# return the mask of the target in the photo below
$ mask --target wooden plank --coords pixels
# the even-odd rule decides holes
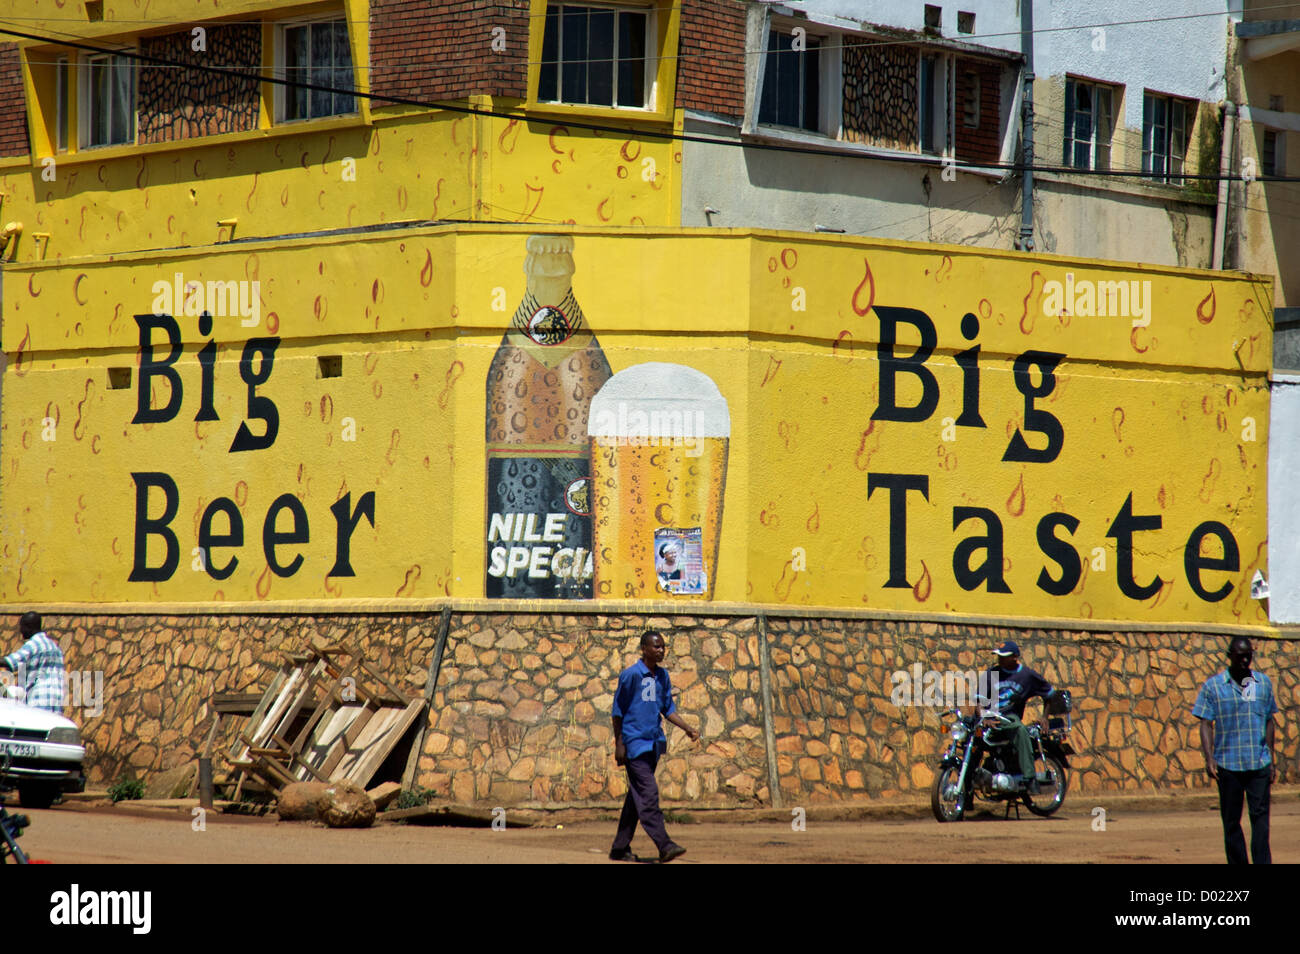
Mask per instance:
[[[266,696],[265,691],[255,693],[214,693],[211,698],[210,705],[217,713],[225,715],[236,715],[248,717],[255,713],[259,702]]]
[[[302,685],[276,726],[274,735],[282,735],[286,734],[304,705],[311,696],[321,680],[324,665],[323,661],[317,663],[303,681]]]
[[[250,717],[247,724],[248,727],[256,727],[265,718],[268,711],[279,697],[280,692],[288,676],[285,670],[281,669],[272,680],[271,684],[264,693],[261,700]],[[242,732],[233,745],[228,755],[235,759],[242,759],[245,753],[240,749],[242,736]]]
[[[324,761],[319,769],[333,780],[335,776],[335,770],[366,726],[377,710],[368,706],[364,706],[330,750]]]
[[[408,696],[390,682],[383,676],[368,666],[364,661],[360,661],[361,668],[391,693],[393,700],[397,702],[400,706],[406,706],[410,700]]]
[[[269,733],[274,730],[285,708],[291,703],[292,695],[304,676],[303,670],[295,669],[288,673],[275,696],[274,700],[260,720],[250,719],[249,726],[252,730],[247,736],[249,745],[261,745]],[[267,696],[271,695],[270,689]]]
[[[433,699],[449,632],[451,613],[451,606],[444,606],[441,612],[436,642],[428,669],[423,695],[426,711],[431,714]],[[422,755],[424,741],[429,727],[429,719],[425,718],[421,723],[414,739],[403,776],[402,783],[404,789],[414,788],[419,762]]]
[[[360,705],[349,704],[336,709],[320,722],[316,731],[300,753],[303,760],[318,770],[322,769],[333,748],[365,707]]]
[[[362,731],[348,747],[342,759],[331,774],[331,780],[338,780],[351,777],[369,747],[382,737],[384,732],[403,711],[392,707],[379,708],[368,721]]]
[[[353,771],[349,773],[348,777],[362,787],[368,787],[372,779],[389,755],[405,736],[417,717],[424,711],[424,700],[412,700],[404,709],[397,712],[386,731],[369,746]]]
[[[340,701],[337,695],[340,683],[350,675],[355,668],[355,660],[347,668],[341,672],[323,695],[320,701],[309,717],[292,746],[293,752],[301,752],[305,743],[312,737],[313,730],[326,711],[335,704],[336,700]]]

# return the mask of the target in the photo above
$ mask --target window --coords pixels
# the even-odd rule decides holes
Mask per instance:
[[[1264,176],[1286,176],[1285,137],[1285,133],[1281,131],[1272,129],[1264,129],[1261,153],[1261,171]]]
[[[973,34],[975,30],[976,15],[974,12],[958,11],[958,33]]]
[[[538,101],[642,109],[651,108],[646,46],[649,27],[649,11],[643,10],[571,5],[548,4],[544,29],[538,92]]]
[[[1067,77],[1065,95],[1065,124],[1063,142],[1063,165],[1084,170],[1108,170],[1110,166],[1110,150],[1113,133],[1113,89],[1109,87]]]
[[[949,80],[953,69],[953,58],[948,54],[921,53],[919,68],[918,111],[918,139],[921,152],[934,155],[947,154],[950,138],[950,122],[953,111],[953,83]]]
[[[67,57],[59,57],[56,62],[56,149],[61,152],[66,151],[68,145],[69,97],[70,86],[69,61]]]
[[[814,131],[820,130],[820,39],[802,34],[802,50],[795,49],[794,32],[772,30],[769,37],[758,122]]]
[[[354,86],[353,70],[346,22],[343,18],[285,25],[280,28],[277,61],[282,64],[280,75],[291,83],[300,82],[329,89],[309,89],[292,85],[277,87],[280,121],[311,119],[356,112],[355,96],[349,92]]]
[[[940,30],[942,22],[942,7],[937,5],[924,4],[924,24],[926,29],[930,31],[936,31]]]
[[[964,76],[966,93],[962,105],[963,125],[968,128],[978,128],[980,124],[980,115],[981,83],[979,74],[972,71],[965,71]]]
[[[1144,97],[1143,138],[1143,172],[1154,180],[1182,186],[1189,131],[1193,117],[1193,104],[1187,101],[1147,92]]]
[[[127,57],[114,53],[89,56],[83,62],[80,104],[80,143],[87,148],[135,142],[135,89],[133,64]]]

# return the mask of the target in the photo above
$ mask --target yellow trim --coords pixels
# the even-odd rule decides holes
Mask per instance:
[[[147,155],[194,148],[238,144],[261,138],[275,138],[306,133],[324,132],[336,129],[365,127],[371,125],[358,114],[278,124],[274,126],[211,136],[187,138],[147,144],[127,144],[92,148],[75,154],[71,151],[58,157],[60,163],[81,163]],[[40,158],[33,156],[29,165],[40,166]]]
[[[48,113],[52,111],[57,122],[57,85],[56,78],[57,66],[45,63],[35,64],[30,61],[27,49],[20,49],[20,56],[30,145],[32,157],[45,157],[57,154],[57,130],[51,135],[52,122]]]
[[[261,75],[265,78],[259,85],[259,100],[257,126],[258,130],[269,130],[274,128],[274,103],[276,86],[273,82],[275,66],[274,59],[276,24],[274,20],[263,20],[261,33],[262,63]]]
[[[563,225],[564,234],[576,236],[608,236],[633,239],[690,237],[695,236],[743,240],[753,238],[808,245],[848,245],[854,248],[911,251],[1023,263],[1027,260],[1023,252],[974,246],[872,237],[758,228],[687,227],[653,226],[632,230],[623,226],[589,225]],[[1033,262],[1085,268],[1114,268],[1137,274],[1206,279],[1225,285],[1239,282],[1272,284],[1274,276],[1237,270],[1217,270],[1035,252]],[[23,273],[45,269],[66,269],[71,261],[84,265],[113,262],[118,264],[164,259],[169,262],[191,258],[202,258],[213,254],[213,247],[203,245],[180,248],[156,249],[97,254],[43,262],[8,263],[6,273]],[[248,240],[240,246],[249,251],[389,240],[392,230],[372,231],[357,230],[327,235],[310,234],[292,238],[273,236]],[[538,231],[537,223],[467,223],[427,224],[414,218],[405,236],[433,236],[459,233],[532,235]],[[1271,300],[1263,310],[1271,313]]]
[[[532,0],[530,7],[529,49],[526,96],[523,106],[528,113],[554,116],[559,118],[669,123],[674,119],[676,69],[678,50],[680,0],[654,0],[648,3],[627,3],[622,6],[654,10],[656,71],[654,83],[655,109],[651,110],[542,102],[537,97],[547,8],[551,0]]]
[[[346,18],[353,70],[353,86],[358,94],[356,98],[360,114],[366,123],[372,122],[370,101],[368,97],[370,90],[369,59],[370,34],[369,27],[370,21],[369,0],[344,0],[344,14]]]

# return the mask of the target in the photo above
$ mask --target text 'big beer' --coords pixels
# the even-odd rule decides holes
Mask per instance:
[[[558,236],[531,236],[526,242],[527,291],[490,365],[486,391],[487,498],[485,597],[590,599],[593,572],[589,466],[588,412],[591,400],[612,374],[596,337],[590,331],[572,292],[573,238]]]

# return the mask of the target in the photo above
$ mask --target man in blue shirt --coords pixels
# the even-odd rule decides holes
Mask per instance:
[[[1014,747],[1021,777],[1030,781],[1031,791],[1035,790],[1034,759],[1032,743],[1028,728],[1022,722],[1026,704],[1032,697],[1046,698],[1054,692],[1053,688],[1041,675],[1021,663],[1019,645],[1008,639],[995,652],[998,662],[989,671],[989,683],[997,691],[996,710],[1009,722],[996,730],[994,738],[999,741],[1010,741]]]
[[[24,642],[19,649],[0,659],[0,667],[18,674],[23,684],[25,704],[61,715],[64,707],[66,678],[64,658],[60,647],[42,629],[41,616],[30,611],[20,616],[19,630]]]
[[[1217,782],[1228,863],[1245,865],[1248,861],[1241,819],[1244,795],[1251,823],[1251,857],[1255,864],[1271,864],[1269,841],[1269,815],[1270,785],[1277,779],[1274,755],[1276,706],[1270,680],[1262,673],[1252,672],[1253,645],[1247,637],[1235,637],[1228,647],[1229,668],[1204,682],[1192,711],[1200,721],[1200,738],[1208,776]]]
[[[626,767],[629,787],[610,855],[612,861],[637,861],[630,847],[638,820],[659,849],[659,861],[664,864],[685,853],[685,849],[671,841],[667,834],[659,804],[659,792],[654,776],[659,756],[666,750],[666,738],[660,726],[660,715],[685,731],[693,743],[700,735],[677,715],[668,672],[661,666],[666,650],[663,638],[656,630],[647,630],[640,641],[642,658],[620,674],[612,706],[616,764]]]

